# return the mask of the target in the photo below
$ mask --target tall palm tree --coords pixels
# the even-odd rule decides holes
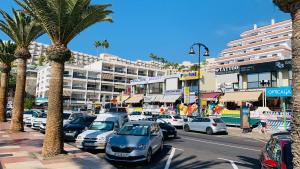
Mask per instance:
[[[22,11],[17,11],[13,9],[13,16],[9,16],[4,10],[0,10],[0,14],[2,15],[4,20],[0,22],[0,29],[5,33],[16,43],[17,47],[15,51],[15,55],[17,59],[17,72],[16,87],[14,99],[13,104],[13,109],[11,125],[11,130],[14,132],[24,131],[23,121],[24,101],[25,94],[26,74],[26,65],[27,61],[31,56],[28,48],[31,42],[43,34],[44,32],[41,26],[30,16],[26,14]]]
[[[6,120],[6,111],[7,101],[8,87],[9,75],[11,68],[11,64],[15,59],[14,54],[16,47],[16,45],[10,41],[6,42],[3,42],[1,39],[0,42],[0,69],[1,73],[0,82],[0,122],[5,122]]]
[[[49,94],[47,124],[45,137],[42,152],[43,157],[51,157],[63,153],[63,120],[62,116],[63,104],[62,100],[64,64],[70,59],[71,53],[67,46],[70,41],[80,33],[97,22],[112,21],[112,20],[108,15],[112,13],[112,11],[106,9],[112,5],[106,4],[101,5],[97,4],[91,4],[91,0],[14,0],[39,21],[53,43],[47,50],[48,59],[51,63],[51,77],[49,89],[51,91]]]
[[[102,47],[105,49],[109,48],[110,44],[109,44],[108,40],[105,39],[102,43]]]
[[[294,168],[300,168],[300,127],[299,129],[300,123],[300,94],[299,90],[300,82],[300,33],[300,1],[298,0],[273,0],[274,3],[284,12],[290,13],[291,14],[292,22],[292,27],[293,31],[292,36],[292,62],[293,80],[292,84],[293,88],[293,116],[291,125],[292,131],[291,136],[292,142],[292,146],[293,162]]]
[[[102,42],[98,40],[94,42],[94,47],[95,47],[97,51],[97,55],[99,55],[99,49],[98,48],[102,46]]]

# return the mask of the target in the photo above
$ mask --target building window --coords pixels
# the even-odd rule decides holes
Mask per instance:
[[[291,87],[292,83],[292,78],[293,80],[292,74],[292,70],[289,70],[289,84]]]
[[[264,87],[271,87],[271,73],[269,72],[264,72],[266,73],[261,73],[257,74],[259,75],[259,87],[263,88]]]
[[[254,74],[249,74],[247,75],[248,79],[247,88],[249,89],[258,88],[259,86],[258,78],[258,74],[256,73]]]
[[[155,83],[147,85],[149,86],[149,94],[162,94],[163,92],[163,83]]]

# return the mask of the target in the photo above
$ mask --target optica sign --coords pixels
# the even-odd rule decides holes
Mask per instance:
[[[201,78],[202,78],[202,72],[200,72],[200,76],[198,75],[199,73],[198,71],[187,71],[189,72],[185,72],[181,73],[181,74],[179,79],[183,81],[190,80],[195,80]]]
[[[291,86],[287,86],[285,87],[270,88],[266,88],[266,96],[269,97],[291,97],[292,95],[292,88]]]

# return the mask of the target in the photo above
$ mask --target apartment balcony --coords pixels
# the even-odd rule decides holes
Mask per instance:
[[[115,79],[114,82],[119,83],[126,83],[126,80],[123,80]]]
[[[73,86],[72,89],[82,90],[86,90],[86,88],[85,87],[77,86]]]
[[[113,90],[112,89],[108,89],[102,88],[101,91],[108,92],[112,92]]]
[[[147,74],[145,73],[138,73],[139,76],[147,76]]]
[[[113,82],[113,79],[102,79],[102,81],[111,82]]]
[[[102,71],[106,71],[113,72],[115,70],[107,68],[104,67],[103,66]]]
[[[73,101],[85,101],[85,98],[82,98],[74,97],[70,99]]]
[[[72,77],[72,75],[68,74],[64,74],[64,77]]]
[[[95,102],[99,101],[99,98],[88,98],[87,101]]]
[[[100,78],[98,77],[88,77],[89,80],[100,80]]]
[[[91,90],[96,91],[99,89],[96,87],[87,87],[87,90]]]
[[[71,89],[72,87],[69,85],[64,85],[63,88],[67,89]]]
[[[73,78],[84,79],[86,79],[86,76],[80,75],[73,75]]]
[[[118,73],[126,73],[126,71],[122,70],[118,69],[120,70],[116,69],[115,72]]]
[[[127,74],[136,75],[138,74],[136,72],[128,71],[127,70]]]

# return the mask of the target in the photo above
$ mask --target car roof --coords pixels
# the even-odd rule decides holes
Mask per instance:
[[[132,122],[127,122],[127,124],[134,124],[147,125],[151,125],[157,122],[151,121],[130,121]]]

